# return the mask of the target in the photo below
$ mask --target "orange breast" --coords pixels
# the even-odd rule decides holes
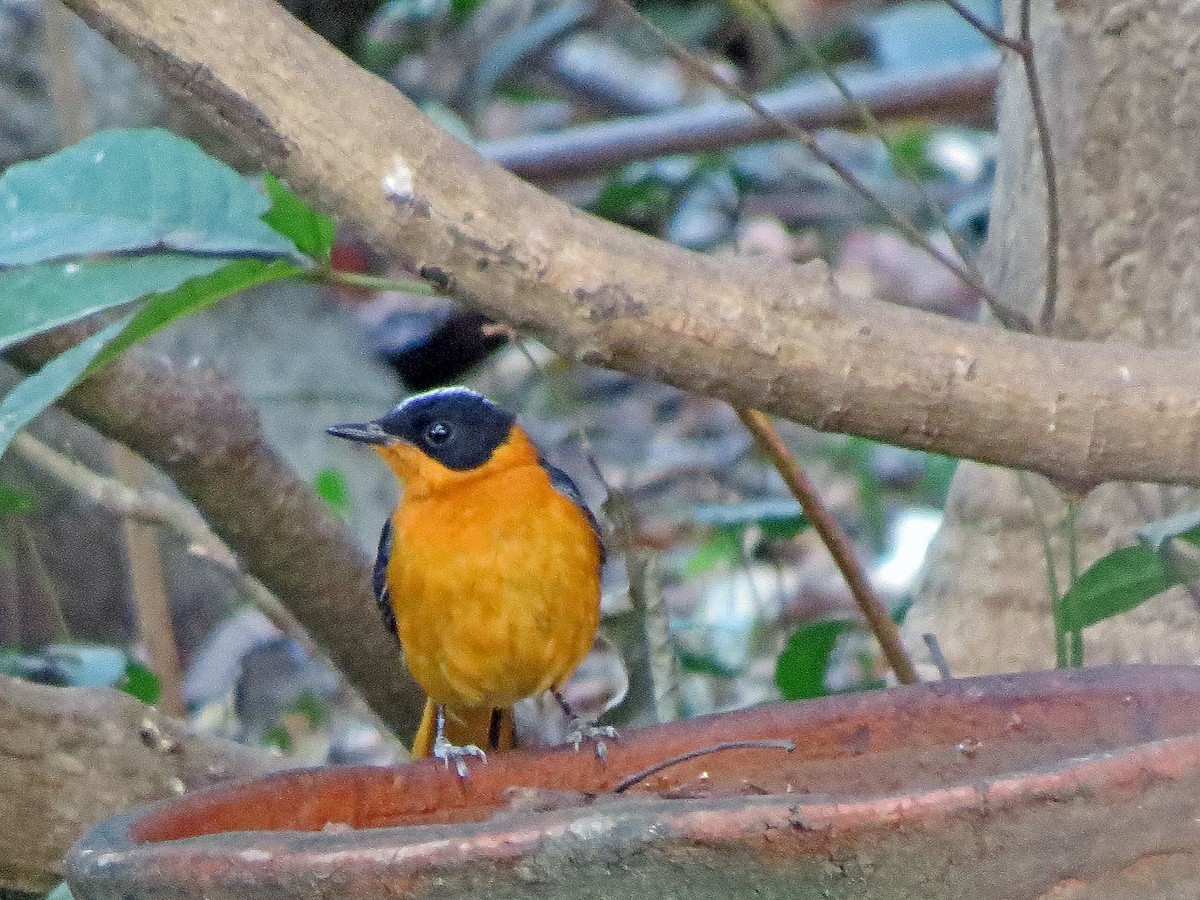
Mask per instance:
[[[389,586],[400,638],[413,676],[434,702],[459,707],[503,707],[563,683],[590,651],[598,625],[600,585],[599,543],[581,510],[551,486],[546,471],[534,461],[439,488],[436,492],[406,496],[393,516],[393,544],[388,570]]]

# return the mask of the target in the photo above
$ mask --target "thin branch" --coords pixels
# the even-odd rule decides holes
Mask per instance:
[[[60,0],[42,0],[41,6],[46,62],[44,68],[52,106],[62,132],[63,146],[70,146],[84,139],[90,133],[87,97],[83,85],[76,57],[75,18]]]
[[[1195,436],[1200,360],[1183,348],[1144,348],[1032,336],[957,321],[842,292],[824,263],[765,265],[762,260],[696,254],[597,219],[545,195],[448,136],[391,86],[363,71],[267,0],[155,0],[66,0],[85,20],[179,96],[211,126],[288,182],[306,200],[354,227],[396,265],[453,280],[455,296],[472,308],[537,334],[551,349],[581,361],[638,375],[817,427],[1042,474],[1079,490],[1113,479],[1200,485]],[[210,372],[178,371],[136,348],[68,394],[62,405],[161,465],[258,576],[283,598],[380,709],[403,709],[410,725],[424,706],[378,625],[365,555],[313,493],[266,447],[251,411]],[[79,339],[74,331],[67,338],[37,339],[3,353],[29,371]],[[411,179],[412,196],[393,190],[398,178]]]
[[[899,631],[883,600],[874,589],[848,538],[823,503],[811,482],[780,437],[768,417],[758,410],[737,408],[736,412],[778,471],[801,506],[805,515],[825,544],[843,576],[859,608],[880,645],[889,664],[902,684],[916,683],[920,680],[915,667],[900,638]]]
[[[425,281],[408,278],[393,278],[362,273],[322,268],[308,273],[307,280],[320,284],[339,285],[362,288],[374,291],[394,291],[429,296],[435,296],[443,293]]]
[[[185,539],[194,553],[211,561],[238,579],[241,592],[284,634],[293,640],[311,657],[324,663],[339,683],[339,693],[348,698],[356,714],[377,729],[384,740],[396,743],[390,729],[370,708],[299,622],[261,582],[241,569],[234,554],[207,526],[194,508],[152,489],[129,487],[118,479],[104,476],[73,460],[26,432],[20,432],[13,438],[11,449],[26,462],[105,509],[123,518],[165,529]]]
[[[1047,113],[1036,66],[1031,37],[1030,0],[1022,0],[1020,12],[1020,35],[1028,50],[1022,54],[1023,68],[1039,141],[1047,199],[1046,270],[1045,297],[1039,321],[1041,333],[1050,333],[1055,319],[1059,284],[1059,262],[1061,246],[1061,224],[1057,177]]]
[[[916,189],[926,209],[930,212],[938,226],[945,234],[956,253],[972,276],[982,282],[982,277],[959,238],[949,224],[941,205],[936,203],[912,165],[896,151],[870,107],[855,95],[836,69],[806,37],[790,28],[781,18],[776,10],[764,0],[751,0],[768,17],[778,32],[801,49],[811,65],[821,70],[855,112],[868,131],[880,141],[901,178]],[[982,299],[999,321],[1003,321],[1009,312],[993,294],[984,294]]]
[[[1074,497],[1068,496],[1066,500],[1066,512],[1063,526],[1067,543],[1068,591],[1075,586],[1080,574],[1079,564],[1078,525],[1077,519],[1080,501]],[[1070,662],[1073,667],[1083,666],[1084,649],[1081,629],[1076,628],[1070,631]]]
[[[926,632],[922,634],[922,638],[930,654],[931,659],[939,674],[940,680],[951,680],[953,676],[948,662],[937,638],[933,633]]]
[[[963,262],[934,246],[927,236],[904,214],[890,207],[847,166],[822,148],[813,133],[796,126],[772,112],[754,95],[727,81],[634,8],[630,0],[609,0],[643,28],[652,33],[674,59],[697,75],[748,106],[780,132],[798,143],[828,166],[853,190],[883,211],[898,230],[912,243],[923,250],[984,298],[1005,328],[1029,332],[1034,326],[1022,313],[1006,308],[988,287]]]
[[[761,739],[724,742],[682,753],[659,762],[643,770],[626,777],[613,788],[612,793],[620,794],[649,777],[668,768],[706,755],[738,749],[778,749],[793,753],[796,748],[794,742],[787,740]]]
[[[1031,46],[1027,39],[1015,39],[1008,36],[1001,30],[989,25],[959,0],[944,0],[957,14],[994,43],[1007,48],[1023,56],[1031,52]]]
[[[1033,41],[1031,35],[1031,0],[1021,0],[1019,15],[1019,38],[1013,39],[984,22],[959,0],[944,0],[958,15],[995,43],[1016,52],[1020,57],[1038,137],[1047,197],[1046,278],[1045,296],[1038,322],[1039,333],[1050,334],[1056,314],[1058,290],[1061,244],[1060,234],[1061,228],[1057,176],[1053,155],[1048,117],[1037,71]]]

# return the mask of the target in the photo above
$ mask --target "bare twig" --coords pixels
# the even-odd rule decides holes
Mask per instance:
[[[943,0],[962,18],[995,43],[1014,51],[1020,57],[1038,137],[1047,197],[1046,272],[1045,297],[1037,325],[1041,333],[1050,333],[1056,313],[1060,259],[1060,212],[1056,173],[1047,113],[1036,66],[1034,47],[1031,35],[1031,0],[1021,0],[1019,15],[1019,36],[1016,40],[988,25],[958,0]]]
[[[825,544],[843,576],[859,608],[879,643],[890,666],[901,683],[908,684],[919,682],[919,675],[900,638],[898,629],[882,599],[874,589],[847,537],[824,505],[811,482],[780,437],[768,417],[759,410],[737,408],[737,413],[747,428],[754,436],[802,507],[805,515]]]
[[[1022,0],[1020,15],[1020,35],[1028,50],[1022,54],[1023,67],[1040,146],[1047,200],[1046,273],[1045,297],[1039,321],[1041,331],[1046,334],[1051,331],[1056,313],[1058,289],[1060,244],[1060,212],[1056,170],[1052,150],[1050,129],[1030,35],[1030,0]]]
[[[1034,522],[1043,553],[1047,585],[1054,624],[1056,664],[1057,668],[1067,668],[1069,661],[1068,651],[1059,608],[1061,595],[1051,532],[1045,513],[1039,501],[1031,476],[1025,472],[1017,472],[1017,478],[1022,491],[1029,500],[1034,516]]]
[[[931,659],[939,674],[940,680],[951,680],[953,676],[948,661],[945,656],[936,637],[933,633],[926,632],[922,634],[922,638],[930,654]]]
[[[651,32],[673,58],[699,76],[748,106],[765,121],[770,122],[780,133],[799,143],[836,173],[849,187],[882,210],[897,229],[912,243],[923,250],[983,297],[1006,328],[1030,332],[1033,327],[1023,314],[1005,307],[983,281],[961,261],[935,246],[907,216],[889,206],[846,165],[822,148],[814,135],[773,113],[754,95],[729,82],[635,9],[629,0],[607,0],[623,11],[643,28]]]
[[[322,268],[314,270],[306,275],[307,279],[320,284],[343,285],[362,288],[373,291],[392,291],[429,296],[436,296],[444,294],[425,281],[405,278],[393,278],[362,273]]]
[[[925,207],[945,234],[954,250],[972,276],[981,281],[982,277],[959,238],[949,224],[941,205],[936,203],[911,164],[896,151],[870,106],[856,96],[834,66],[830,65],[818,49],[803,35],[795,32],[784,23],[777,11],[764,0],[751,0],[771,21],[776,30],[794,45],[800,48],[812,66],[821,70],[855,112],[867,130],[882,143],[899,175],[916,189]],[[983,299],[998,320],[1003,321],[1010,311],[998,305],[998,298],[990,294],[984,294]]]
[[[959,0],[944,0],[957,14],[994,43],[1007,48],[1023,56],[1031,51],[1031,46],[1026,39],[1014,39],[1004,34],[1002,30],[994,28],[985,22]]]
[[[612,793],[619,794],[649,777],[670,767],[699,757],[729,750],[746,749],[777,749],[792,752],[796,749],[794,742],[787,740],[762,739],[724,742],[686,752],[661,761],[643,770],[626,777],[613,788]]]
[[[13,439],[11,449],[29,464],[118,516],[169,530],[187,540],[193,552],[209,560],[232,574],[239,580],[242,593],[284,634],[296,641],[309,656],[326,664],[339,682],[339,693],[349,698],[356,714],[377,729],[385,741],[394,741],[391,730],[370,708],[299,622],[260,581],[242,570],[230,549],[210,530],[194,508],[151,489],[129,487],[117,479],[104,476],[69,458],[26,432],[20,432]]]

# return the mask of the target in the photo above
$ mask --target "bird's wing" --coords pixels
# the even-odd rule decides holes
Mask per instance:
[[[552,486],[578,506],[585,515],[595,535],[600,551],[601,566],[605,563],[607,555],[598,521],[587,505],[579,488],[566,472],[552,465],[544,459],[539,459],[540,463],[549,475]]]
[[[373,572],[373,588],[380,614],[386,628],[399,641],[395,614],[390,599],[387,583],[387,570],[390,557],[392,541],[392,527],[390,518],[385,521],[381,534]]]

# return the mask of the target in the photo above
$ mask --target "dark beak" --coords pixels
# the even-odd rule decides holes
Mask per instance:
[[[356,442],[379,445],[385,445],[397,439],[390,435],[375,421],[361,424],[350,423],[333,426],[327,429],[328,434]]]

